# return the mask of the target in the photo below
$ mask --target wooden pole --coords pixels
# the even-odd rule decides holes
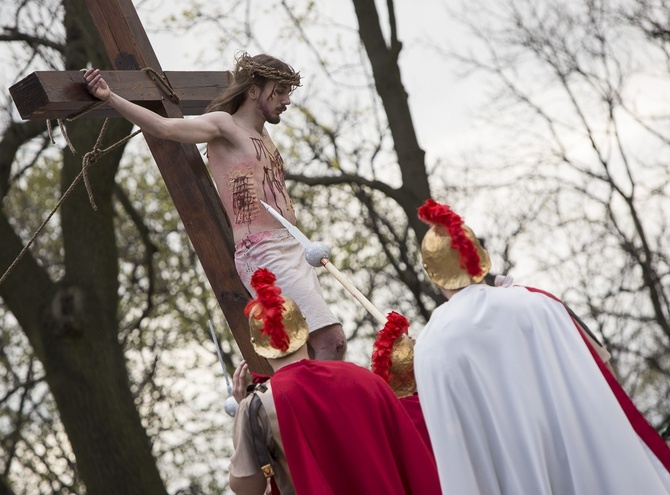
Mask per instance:
[[[253,371],[271,375],[272,370],[267,361],[256,354],[251,344],[248,323],[243,310],[250,297],[235,268],[232,230],[208,170],[196,146],[158,139],[145,133],[145,138],[206,275],[243,356]],[[162,75],[161,67],[131,0],[86,0],[90,15],[114,69],[110,85],[132,101],[136,101],[165,117],[182,118],[190,104],[185,104],[183,108],[160,91],[143,68]],[[52,119],[72,116],[71,112],[98,101],[86,93],[82,75],[75,71],[47,75],[36,72],[14,87],[13,97],[18,108],[27,108],[26,118]],[[179,76],[169,82],[180,98],[202,108],[204,100],[211,100],[213,94],[228,76],[221,72],[221,78],[191,87],[192,76],[180,81]],[[102,116],[106,110],[103,105],[82,118]],[[57,78],[65,82],[58,87]]]

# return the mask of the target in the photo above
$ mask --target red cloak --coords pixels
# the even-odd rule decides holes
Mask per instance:
[[[366,494],[403,495],[407,494],[430,495],[441,493],[437,471],[432,455],[408,414],[390,388],[381,378],[368,370],[348,362],[303,360],[281,368],[272,376],[271,383],[280,432],[292,478],[298,495],[347,495]]]
[[[406,397],[400,398],[400,402],[408,413],[429,449],[432,453],[432,448],[430,438],[420,404],[418,393],[414,393],[413,395]]]

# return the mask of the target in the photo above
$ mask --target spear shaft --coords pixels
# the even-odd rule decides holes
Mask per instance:
[[[386,319],[383,315],[354,285],[347,276],[334,266],[327,257],[322,257],[320,260],[321,265],[326,268],[355,299],[360,302],[367,311],[382,325],[386,325]],[[273,207],[261,200],[261,203],[271,215],[279,221],[300,243],[305,249],[306,253],[311,249],[314,244],[294,225],[276,211]]]

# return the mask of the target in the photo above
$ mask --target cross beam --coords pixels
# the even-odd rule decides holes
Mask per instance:
[[[84,85],[83,74],[79,71],[36,71],[9,88],[10,93],[22,118],[27,120],[62,119],[73,118],[87,110],[86,118],[105,118],[121,117],[118,113],[106,104],[96,106],[101,102],[90,94]],[[222,92],[229,83],[232,75],[228,72],[220,72],[200,71],[196,72],[168,71],[163,73],[169,82],[172,90],[179,100],[181,110],[184,115],[196,115],[204,113],[209,103]],[[126,70],[122,71],[101,71],[103,77],[119,96],[145,107],[160,111],[160,99],[168,97],[155,76],[147,72]]]
[[[145,133],[145,138],[221,308],[244,357],[254,372],[272,374],[269,364],[255,353],[250,342],[248,322],[242,311],[249,298],[248,293],[240,280],[235,268],[232,230],[212,180],[196,146],[161,140]],[[185,110],[164,95],[156,93],[156,86],[141,69],[150,68],[160,74],[162,70],[131,0],[86,0],[89,11],[114,69],[121,72],[109,72],[115,76],[109,81],[113,89],[129,88],[125,95],[132,100],[141,102],[163,116],[177,118],[183,117]],[[89,96],[84,97],[82,91],[86,91],[81,74],[70,75],[66,72],[53,77],[64,77],[66,83],[54,92],[66,95],[61,101],[72,98],[72,109],[76,110],[82,101],[87,105],[96,100]],[[59,108],[53,108],[54,100],[42,99],[33,112],[44,119],[58,118]],[[30,98],[30,92],[22,91],[14,98],[18,109],[29,104],[23,100]],[[211,98],[211,93],[192,89],[196,97]],[[149,95],[139,97],[140,85],[157,98],[152,99]],[[170,81],[175,89],[185,86],[175,81]],[[31,76],[46,81],[42,73]],[[222,82],[228,73],[218,73]],[[72,81],[81,88],[75,90]],[[43,83],[32,87],[44,87]],[[96,115],[92,113],[81,118]]]

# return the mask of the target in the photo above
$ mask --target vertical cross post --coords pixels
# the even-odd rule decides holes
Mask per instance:
[[[221,308],[245,359],[255,372],[271,374],[271,369],[267,362],[255,353],[249,339],[248,322],[242,311],[249,297],[235,269],[232,231],[209,173],[195,145],[190,145],[158,139],[146,134],[146,140]],[[86,0],[89,11],[114,69],[119,70],[138,70],[149,67],[160,73],[162,70],[131,0]],[[153,108],[165,117],[183,117],[179,105],[166,98]]]

